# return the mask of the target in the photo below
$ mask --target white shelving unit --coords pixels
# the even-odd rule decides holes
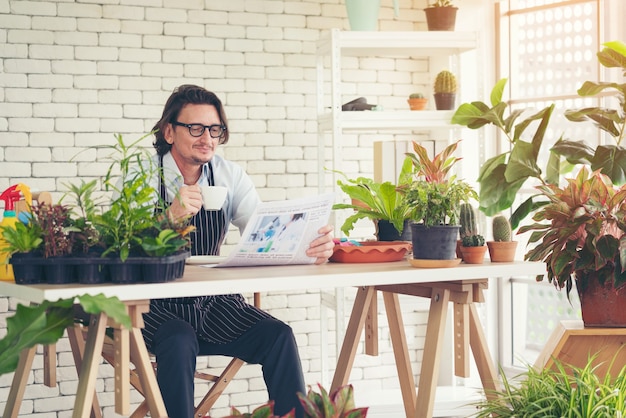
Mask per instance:
[[[330,185],[326,181],[327,169],[342,170],[342,136],[346,133],[386,132],[392,139],[394,134],[409,134],[413,132],[436,132],[439,138],[443,137],[447,145],[453,131],[450,121],[454,112],[430,110],[417,111],[403,110],[357,111],[341,111],[342,104],[350,100],[343,92],[342,58],[351,57],[377,57],[428,60],[429,82],[430,87],[440,69],[448,69],[457,75],[459,86],[463,85],[460,68],[461,54],[478,49],[479,39],[477,32],[433,32],[423,31],[401,32],[385,32],[343,31],[332,29],[322,35],[317,44],[316,71],[317,79],[316,87],[318,132],[318,181],[320,193]],[[334,294],[322,292],[321,332],[322,382],[328,382],[327,370],[328,346],[328,308],[335,310],[337,350],[341,343],[345,326],[344,291],[339,289]],[[330,134],[332,151],[330,165],[326,161],[327,138]],[[390,148],[384,145],[374,148],[386,154],[372,157],[382,159],[388,164],[386,150]],[[377,173],[375,168],[374,179],[380,180],[391,175]],[[331,185],[335,186],[337,178],[335,173],[331,172]],[[337,231],[342,221],[335,217],[334,221]],[[457,96],[457,103],[461,103],[462,91]]]

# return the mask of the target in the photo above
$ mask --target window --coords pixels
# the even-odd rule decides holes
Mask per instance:
[[[625,16],[626,6],[622,0],[503,0],[495,4],[497,65],[497,79],[508,78],[508,94],[512,108],[526,110],[529,115],[553,103],[555,108],[543,145],[544,155],[540,155],[539,167],[545,167],[549,147],[562,136],[574,140],[583,140],[593,147],[604,140],[597,129],[590,124],[570,123],[563,115],[563,110],[597,104],[597,99],[581,99],[576,92],[584,80],[606,80],[616,76],[601,71],[595,55],[605,41],[624,38],[624,29],[618,16]],[[580,318],[577,296],[572,292],[572,303],[568,302],[565,291],[558,292],[545,282],[537,283],[531,278],[514,278],[502,285],[498,292],[500,300],[500,318],[507,318],[507,322],[499,325],[498,345],[500,349],[498,362],[506,369],[533,363],[559,321],[565,319]],[[529,196],[534,185],[530,184],[520,195],[518,204]]]

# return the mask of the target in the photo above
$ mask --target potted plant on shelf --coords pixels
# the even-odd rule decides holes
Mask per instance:
[[[437,74],[434,84],[434,94],[436,109],[439,110],[450,110],[454,109],[457,86],[456,78],[454,74],[447,70],[443,70]]]
[[[427,100],[422,93],[412,93],[407,100],[408,103],[411,110],[424,110],[426,106],[428,98]]]
[[[626,185],[619,187],[613,185],[609,177],[597,171],[591,172],[583,165],[576,178],[568,179],[566,186],[544,185],[537,187],[550,203],[539,209],[533,216],[536,223],[520,227],[520,233],[533,231],[528,244],[537,243],[526,255],[526,259],[533,261],[542,261],[546,263],[548,280],[559,289],[565,288],[568,296],[575,283],[580,298],[582,317],[585,326],[626,327],[626,312],[623,308],[626,282],[626,220]]]
[[[452,155],[458,146],[459,141],[449,145],[431,160],[426,149],[418,143],[413,141],[414,153],[407,153],[416,168],[418,179],[405,187],[406,201],[411,208],[413,221],[411,225],[413,250],[413,258],[417,260],[455,260],[456,244],[460,228],[458,224],[459,208],[460,204],[476,197],[476,193],[467,182],[459,180],[454,176],[449,176],[449,171],[459,159]]]
[[[517,246],[517,241],[512,241],[512,230],[510,222],[504,215],[497,215],[492,220],[492,231],[493,241],[488,241],[487,244],[490,256],[490,260],[493,262],[510,262],[514,260]]]
[[[437,0],[427,6],[424,10],[426,17],[428,31],[453,31],[455,28],[456,16],[458,8],[454,6],[451,0]]]
[[[355,223],[361,219],[371,219],[376,225],[378,241],[390,241],[403,240],[410,241],[410,228],[408,227],[411,209],[408,205],[401,190],[413,180],[413,164],[409,158],[405,158],[396,184],[389,182],[377,183],[370,178],[360,177],[350,180],[343,172],[335,171],[346,179],[336,181],[343,192],[352,199],[351,203],[340,203],[333,205],[333,210],[348,209],[353,210],[353,214],[347,217],[340,229],[346,236],[350,236],[350,232],[354,229]]]
[[[459,252],[463,261],[469,264],[479,264],[483,263],[485,254],[487,249],[484,237],[478,233],[478,229],[476,221],[476,213],[470,202],[465,202],[460,205],[459,216],[460,228],[459,233],[460,237],[457,254],[459,257]]]

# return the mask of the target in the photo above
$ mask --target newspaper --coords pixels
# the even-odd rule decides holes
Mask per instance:
[[[305,253],[311,242],[319,236],[318,230],[328,223],[334,199],[334,194],[330,193],[322,195],[283,201],[263,202],[259,204],[247,225],[238,244],[231,252],[228,258],[214,267],[222,267],[299,264],[313,264],[316,258],[308,257]]]

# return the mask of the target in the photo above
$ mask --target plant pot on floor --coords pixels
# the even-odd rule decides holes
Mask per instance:
[[[487,245],[489,252],[491,262],[512,262],[515,257],[517,245],[517,241],[488,241]]]
[[[456,16],[458,8],[449,6],[451,7],[428,7],[424,9],[426,17],[427,27],[429,31],[453,31],[455,27]]]
[[[456,244],[460,226],[456,225],[443,225],[427,227],[422,224],[413,223],[411,226],[411,234],[413,249],[413,259],[441,260],[451,260],[456,258]]]
[[[437,110],[453,110],[455,107],[455,101],[456,93],[434,93],[435,104]]]

